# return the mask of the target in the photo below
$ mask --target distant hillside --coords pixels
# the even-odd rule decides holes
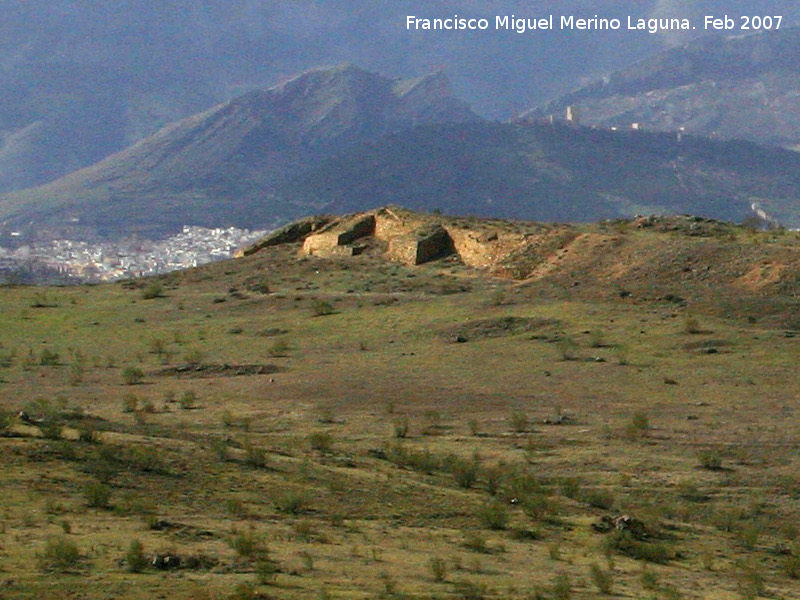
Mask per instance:
[[[581,122],[588,125],[628,127],[635,121],[650,129],[675,132],[683,127],[688,132],[711,136],[747,139],[761,143],[791,147],[800,145],[800,29],[791,28],[780,31],[727,39],[713,36],[703,37],[620,70],[542,106],[523,113],[520,120],[541,118],[551,114],[562,116],[568,105],[578,107]]]
[[[71,226],[88,227],[111,237],[133,233],[156,237],[185,223],[266,228],[314,212],[351,212],[395,202],[417,210],[547,221],[588,221],[645,214],[693,214],[720,219],[739,221],[751,214],[751,205],[756,202],[783,226],[800,226],[800,154],[739,141],[716,141],[694,136],[584,128],[565,125],[477,123],[412,125],[407,122],[380,119],[375,116],[390,96],[377,103],[361,98],[375,110],[359,113],[354,99],[328,104],[315,101],[298,111],[278,112],[287,97],[307,100],[308,78],[329,77],[317,72],[278,90],[250,95],[169,127],[146,141],[95,166],[44,187],[3,197],[0,216],[8,220],[5,230],[33,222],[38,231]],[[399,130],[369,141],[354,143],[357,138],[393,128]],[[395,107],[405,106],[406,93],[394,99]],[[364,73],[347,70],[357,79]]]
[[[341,149],[392,132],[431,122],[458,122],[479,120],[466,104],[453,96],[448,80],[440,72],[412,80],[393,80],[347,65],[333,68],[309,71],[271,89],[253,92],[166,127],[137,144],[98,163],[45,186],[0,197],[0,219],[8,221],[4,229],[26,229],[59,228],[66,223],[111,235],[136,232],[154,236],[172,231],[187,223],[214,226],[225,224],[263,227],[307,211],[308,203],[286,205],[268,198],[269,192],[288,177],[300,173]]]
[[[407,76],[445,67],[459,94],[481,114],[501,119],[574,88],[578,83],[622,67],[680,41],[693,32],[659,34],[599,31],[563,36],[558,31],[523,35],[506,31],[448,33],[405,30],[406,15],[441,17],[455,14],[480,18],[517,12],[518,16],[600,13],[610,17],[684,16],[702,22],[702,14],[782,14],[786,25],[799,22],[800,8],[794,0],[709,0],[699,3],[682,0],[543,0],[524,8],[518,3],[489,0],[441,0],[431,3],[385,0],[316,0],[312,3],[265,0],[172,0],[166,3],[149,0],[109,3],[87,1],[5,0],[0,7],[0,193],[46,183],[131,145],[167,124],[254,89],[261,89],[314,65],[353,62],[375,71]]]
[[[488,123],[418,128],[352,149],[280,187],[275,196],[283,205],[304,202],[331,212],[355,211],[387,203],[397,203],[418,210],[439,209],[448,213],[552,221],[588,221],[645,214],[693,214],[738,222],[750,214],[751,203],[758,202],[783,225],[800,226],[800,154],[738,141],[715,141],[699,137],[657,133],[612,131],[544,124],[517,125]]]

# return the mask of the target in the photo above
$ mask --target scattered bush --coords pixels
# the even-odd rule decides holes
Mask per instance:
[[[179,401],[179,405],[181,409],[186,410],[190,410],[196,408],[197,395],[194,390],[185,390],[181,395]]]
[[[331,434],[327,432],[315,432],[308,436],[309,445],[312,449],[324,453],[328,453],[332,452],[333,446],[333,438]]]
[[[264,545],[263,540],[251,531],[246,532],[235,532],[233,536],[228,542],[232,549],[236,551],[238,555],[244,558],[256,560],[268,555],[268,548]]]
[[[448,569],[446,561],[439,557],[434,557],[429,560],[428,564],[432,579],[436,582],[443,582],[446,580],[448,573]]]
[[[590,566],[590,573],[592,580],[599,592],[609,595],[613,592],[613,573],[610,571],[604,571],[600,566],[593,562]]]
[[[508,525],[508,512],[505,503],[498,500],[492,500],[481,507],[478,512],[478,516],[483,524],[490,529],[497,530],[505,530]]]
[[[128,571],[132,573],[141,573],[148,567],[148,560],[145,555],[142,543],[137,539],[133,539],[130,544],[127,552],[125,556],[125,561]]]
[[[458,486],[465,489],[471,488],[477,480],[479,469],[479,462],[477,458],[469,459],[469,460],[457,457],[450,457],[447,461],[447,467],[453,475]]]
[[[606,539],[605,543],[607,551],[616,551],[635,559],[661,564],[666,563],[673,558],[673,554],[667,546],[667,545],[661,542],[648,542],[637,540],[628,530],[614,530]]]
[[[123,380],[126,385],[135,385],[139,384],[143,381],[144,377],[144,373],[139,367],[129,366],[123,369],[122,376]]]
[[[466,548],[472,551],[482,553],[489,553],[490,551],[485,537],[477,532],[470,532],[465,534],[464,545]]]
[[[248,444],[245,449],[246,453],[245,461],[249,465],[258,468],[266,468],[268,465],[268,459],[266,450],[265,449]]]
[[[255,600],[260,596],[257,596],[254,584],[247,582],[241,582],[236,585],[231,593],[228,597],[229,600]]]
[[[578,344],[571,338],[566,336],[559,339],[556,345],[562,360],[567,361],[577,360],[578,351]]]
[[[595,508],[609,510],[615,505],[615,496],[612,491],[608,490],[593,489],[586,492],[583,499],[586,503]]]
[[[42,366],[57,366],[59,363],[59,353],[52,351],[48,349],[44,349],[40,352],[39,359],[39,364]]]
[[[510,420],[511,426],[513,431],[517,433],[522,433],[528,430],[529,422],[527,415],[521,411],[513,411],[510,416]]]
[[[289,490],[279,496],[275,503],[277,510],[284,513],[297,514],[303,511],[307,504],[307,498],[303,495],[293,491]]]
[[[269,355],[275,358],[283,357],[287,356],[290,350],[290,344],[285,339],[279,339],[274,341],[270,348],[268,350]]]
[[[394,435],[396,438],[403,439],[407,437],[409,430],[409,422],[407,418],[403,418],[394,424]]]
[[[642,587],[646,590],[655,590],[659,589],[659,579],[657,574],[646,567],[641,572],[640,580]]]
[[[110,504],[111,492],[110,488],[105,484],[98,482],[90,482],[85,489],[85,496],[88,506],[92,508],[100,508],[104,509],[109,508]]]
[[[142,290],[141,297],[146,300],[151,299],[159,298],[163,296],[164,289],[162,284],[159,282],[152,282]]]
[[[688,334],[697,334],[702,332],[698,319],[693,315],[685,315],[683,321],[683,331]]]
[[[314,299],[311,305],[311,309],[314,316],[324,316],[333,314],[335,312],[334,308],[331,303],[318,299]]]
[[[568,575],[562,572],[555,577],[552,588],[552,595],[554,600],[569,600],[572,595],[571,583]]]
[[[590,347],[595,348],[603,348],[605,345],[604,341],[605,337],[603,330],[595,329],[590,332]]]
[[[258,583],[262,585],[269,585],[274,584],[280,570],[277,563],[273,560],[269,558],[266,554],[262,554],[257,563],[256,568],[256,578]]]
[[[702,468],[710,470],[722,470],[722,457],[719,450],[709,450],[698,452],[698,462]]]
[[[89,423],[81,426],[78,431],[78,437],[79,441],[92,444],[101,443],[101,437],[99,432],[95,429],[93,425]]]
[[[80,552],[76,544],[72,541],[64,536],[49,538],[42,553],[39,557],[40,563],[40,567],[45,571],[66,572],[71,571],[79,567],[82,559]]]
[[[474,582],[466,580],[455,581],[453,585],[456,597],[466,600],[484,600],[488,590],[486,583],[482,582]]]

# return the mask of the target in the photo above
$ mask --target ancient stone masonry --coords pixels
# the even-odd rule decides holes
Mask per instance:
[[[411,265],[418,265],[447,256],[454,253],[453,242],[446,229],[439,224],[432,224],[403,235],[392,238],[389,242],[387,257],[391,260]]]
[[[315,216],[298,220],[276,230],[266,237],[254,244],[236,252],[235,257],[239,258],[252,255],[267,247],[288,243],[293,243],[302,240],[311,233],[323,227],[332,221],[334,217],[324,216]]]
[[[302,251],[307,255],[312,255],[322,257],[345,256],[357,254],[357,249],[349,245],[357,240],[364,237],[373,235],[375,230],[375,214],[369,213],[334,221],[316,233],[305,238]]]

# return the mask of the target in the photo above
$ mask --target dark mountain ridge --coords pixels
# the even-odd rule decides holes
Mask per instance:
[[[439,72],[414,80],[388,79],[349,65],[309,71],[267,90],[254,91],[168,126],[136,144],[100,162],[44,186],[0,197],[0,218],[6,220],[5,228],[51,228],[67,222],[79,222],[103,233],[138,232],[150,234],[166,233],[188,223],[215,225],[227,223],[265,226],[282,218],[285,211],[294,214],[290,207],[264,206],[265,195],[282,180],[310,168],[335,151],[394,131],[433,121],[459,122],[479,120],[466,104],[455,97],[445,76]]]

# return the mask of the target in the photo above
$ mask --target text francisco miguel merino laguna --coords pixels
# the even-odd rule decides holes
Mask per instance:
[[[629,16],[625,19],[600,17],[596,15],[589,18],[578,18],[573,15],[562,15],[555,19],[553,15],[534,18],[520,18],[513,15],[497,16],[490,18],[463,18],[456,15],[444,18],[423,18],[408,14],[406,21],[406,30],[487,30],[491,28],[521,33],[540,30],[635,30],[656,33],[663,31],[698,29],[686,18],[636,18]],[[737,17],[708,15],[703,18],[702,29],[707,30],[759,30],[780,29],[782,22],[782,16],[741,16]]]

